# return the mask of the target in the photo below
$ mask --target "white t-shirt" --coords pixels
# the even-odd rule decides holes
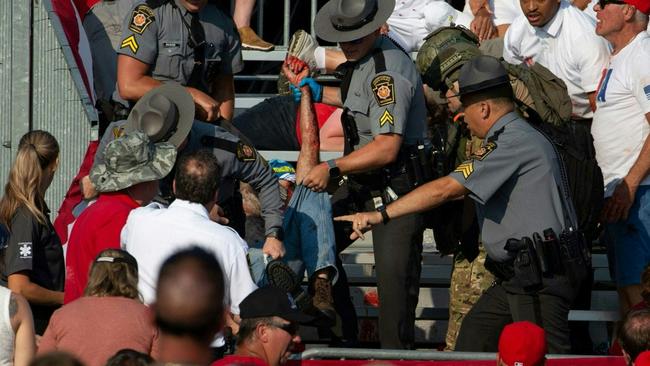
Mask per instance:
[[[609,64],[603,72],[597,93],[597,109],[594,115],[591,131],[593,136],[597,160],[602,170],[605,184],[605,197],[610,196],[619,180],[626,176],[638,157],[642,147],[650,131],[650,125],[647,120],[645,114],[650,113],[650,68],[649,64],[650,56],[650,36],[645,32],[641,32],[626,46],[610,59]],[[641,184],[645,185],[650,184],[650,177],[646,177]]]
[[[248,246],[235,230],[211,221],[206,209],[203,205],[177,199],[167,208],[154,203],[131,211],[121,234],[121,247],[134,256],[138,262],[139,282],[138,287],[145,304],[149,305],[154,302],[159,270],[165,260],[179,250],[193,246],[198,246],[214,253],[222,268],[225,278],[225,291],[224,305],[229,307],[233,314],[239,314],[239,304],[249,294],[257,288],[251,278],[246,256]],[[219,333],[213,345],[219,347],[225,344],[222,334]]]
[[[606,41],[595,34],[595,22],[590,16],[563,0],[556,14],[544,27],[533,27],[524,15],[520,16],[512,23],[505,36],[503,57],[508,63],[519,64],[524,63],[531,64],[536,62],[544,66],[564,81],[567,86],[568,93],[572,101],[574,115],[583,118],[592,118],[593,114],[589,104],[588,93],[595,91],[602,71],[606,64],[609,54],[609,48]]]
[[[408,52],[417,51],[424,42],[424,38],[430,33],[444,26],[448,26],[452,23],[462,25],[469,28],[472,17],[460,12],[444,1],[440,0],[397,0],[393,11],[387,22],[389,26],[389,36],[399,43]]]
[[[488,0],[488,5],[491,11],[492,11],[494,24],[497,26],[511,24],[519,16],[523,14],[520,5],[519,0]],[[469,0],[466,0],[464,10],[463,8],[463,13],[469,16],[473,19],[473,15],[469,4]]]

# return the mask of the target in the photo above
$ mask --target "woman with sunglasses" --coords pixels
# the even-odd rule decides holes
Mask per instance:
[[[87,366],[103,366],[110,357],[120,350],[127,348],[150,355],[155,359],[158,354],[158,331],[152,324],[149,310],[141,301],[137,287],[138,277],[138,266],[134,257],[121,249],[108,249],[101,252],[93,262],[84,296],[68,304],[54,313],[47,329],[39,345],[38,354],[54,351],[64,351],[75,355]]]
[[[7,287],[12,291],[22,295],[28,300],[34,317],[35,330],[38,335],[43,333],[53,312],[62,304],[65,272],[62,247],[49,218],[49,210],[45,202],[45,193],[51,183],[58,165],[59,147],[57,140],[47,131],[34,130],[24,135],[19,142],[17,156],[10,170],[4,194],[0,202],[0,223],[8,229],[9,235],[7,245],[0,250],[0,285]]]

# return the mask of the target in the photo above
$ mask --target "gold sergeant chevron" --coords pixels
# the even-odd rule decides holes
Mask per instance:
[[[380,127],[382,127],[387,123],[394,125],[394,118],[387,109],[386,109],[380,118]]]
[[[473,163],[472,161],[468,161],[461,164],[453,171],[458,172],[459,172],[463,174],[464,179],[467,179],[473,172]]]
[[[130,48],[130,49],[134,54],[137,53],[139,46],[133,34],[122,41],[121,46],[121,48]]]

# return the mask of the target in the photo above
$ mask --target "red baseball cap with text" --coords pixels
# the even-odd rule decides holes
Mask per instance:
[[[515,322],[504,327],[499,339],[498,349],[500,358],[507,366],[536,366],[541,365],[545,357],[547,350],[547,346],[544,329],[531,322],[525,321]]]
[[[638,355],[634,363],[635,366],[650,366],[650,351],[644,351]]]
[[[633,6],[641,12],[649,16],[650,12],[650,0],[622,0],[626,3]]]

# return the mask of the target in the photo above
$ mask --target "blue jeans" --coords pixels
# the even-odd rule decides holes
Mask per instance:
[[[611,224],[607,224],[607,233],[610,241],[609,244],[613,244],[613,253],[610,250],[610,255],[613,254],[615,267],[614,271],[617,284],[619,287],[637,284],[640,284],[640,277],[646,265],[650,264],[650,186],[646,185],[638,188],[636,193],[634,202],[629,211],[627,220]]]
[[[301,278],[306,268],[309,279],[316,272],[324,269],[328,270],[333,283],[338,279],[338,272],[335,264],[336,256],[336,246],[330,199],[326,192],[314,192],[301,185],[297,185],[285,212],[283,224],[284,236],[284,244],[286,251],[283,261]],[[262,287],[268,284],[265,271],[267,261],[261,249],[253,247],[248,250],[249,265],[253,280],[258,286]]]

